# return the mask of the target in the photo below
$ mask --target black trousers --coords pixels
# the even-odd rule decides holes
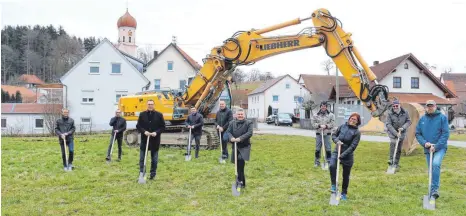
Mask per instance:
[[[122,148],[122,138],[124,137],[120,136],[118,136],[115,138],[115,142],[119,143],[118,144],[118,158],[120,158],[121,160]],[[113,137],[114,139],[114,134],[111,135],[111,136],[109,145],[107,153],[107,157],[110,157],[110,152],[112,147]],[[115,146],[115,143],[114,144]]]
[[[342,163],[341,159],[340,162],[340,166],[343,170],[343,175],[342,190],[342,194],[347,194],[349,183],[350,175],[352,167],[353,162],[351,161],[345,161]],[[331,184],[334,185],[336,184],[336,179],[337,157],[336,153],[333,153],[330,162],[329,167],[331,180]]]
[[[198,157],[200,146],[200,140],[202,135],[196,134],[191,134],[191,149],[192,147],[192,141],[195,140],[195,157]]]
[[[238,159],[237,162],[238,177],[238,181],[242,182],[244,188],[246,186],[245,173],[244,168],[245,170],[245,161],[242,159]]]
[[[148,149],[148,153],[147,157],[150,157],[151,161],[150,176],[151,177],[155,176],[158,164],[158,151],[149,151]],[[143,150],[140,149],[140,161],[139,159],[140,172],[143,172],[144,170],[145,151],[145,149]],[[148,163],[149,158],[147,158],[146,161],[146,168]]]
[[[391,137],[390,140],[390,144],[389,161],[390,161],[392,165],[398,165],[400,160],[401,155],[401,151],[404,139],[405,138],[400,138],[400,140],[397,147],[396,153],[396,157],[393,161],[394,152],[397,140],[399,140],[396,138],[392,139]]]
[[[72,164],[74,157],[74,140],[72,139],[66,143],[67,145],[67,150],[69,151],[68,162],[70,164]],[[65,150],[64,143],[61,139],[60,143],[61,153],[63,164],[64,167],[66,167],[66,154]]]
[[[228,142],[228,139],[224,139],[225,133],[225,131],[221,132],[222,148],[222,157],[223,159],[227,159],[228,157],[228,150],[227,146]]]

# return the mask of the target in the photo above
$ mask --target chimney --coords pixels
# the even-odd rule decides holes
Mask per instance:
[[[158,51],[154,50],[154,54],[153,58],[156,58],[158,55]]]
[[[374,61],[373,64],[374,66],[379,64],[379,61]]]

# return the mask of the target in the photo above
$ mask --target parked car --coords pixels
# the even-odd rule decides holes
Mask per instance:
[[[274,114],[271,115],[267,117],[266,118],[266,122],[267,124],[271,124],[275,122],[276,115]]]
[[[292,126],[293,124],[292,119],[288,113],[278,113],[276,118],[275,119],[275,124],[276,126],[283,125],[287,125]]]
[[[289,114],[291,119],[292,119],[292,122],[295,123],[299,122],[299,118],[297,117],[292,113],[287,113],[285,114]]]

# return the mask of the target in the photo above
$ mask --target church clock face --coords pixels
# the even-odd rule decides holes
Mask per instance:
[[[128,34],[130,36],[132,36],[132,31],[129,31]]]

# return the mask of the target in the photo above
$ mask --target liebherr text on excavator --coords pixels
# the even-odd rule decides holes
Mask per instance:
[[[354,44],[350,33],[345,32],[342,28],[340,20],[333,16],[325,9],[319,9],[314,11],[310,17],[299,19],[299,18],[258,30],[238,31],[231,37],[225,40],[223,44],[212,49],[210,54],[203,59],[203,66],[183,93],[177,95],[173,92],[144,92],[129,96],[121,97],[119,103],[119,107],[128,121],[136,121],[138,113],[146,110],[146,103],[148,99],[153,99],[155,103],[155,109],[163,114],[169,129],[184,128],[183,122],[187,117],[189,107],[195,106],[204,117],[206,121],[203,131],[206,137],[201,139],[208,142],[200,144],[212,147],[218,146],[218,136],[213,124],[216,115],[212,112],[224,88],[229,90],[232,74],[237,66],[253,64],[258,61],[275,55],[310,48],[322,46],[327,54],[334,62],[346,80],[349,86],[355,94],[371,112],[374,117],[382,115],[389,106],[388,93],[388,86],[378,85],[375,74],[371,70]],[[314,26],[305,28],[297,34],[272,37],[265,37],[263,34],[286,27],[299,24],[307,20],[312,20]],[[137,144],[137,129],[128,129],[125,134],[125,141],[130,145]],[[162,145],[165,139],[162,135]]]

